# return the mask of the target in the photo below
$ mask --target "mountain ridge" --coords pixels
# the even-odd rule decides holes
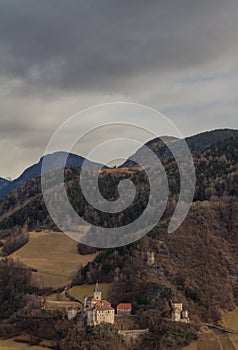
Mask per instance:
[[[133,166],[136,164],[129,158],[133,158],[135,155],[139,155],[139,159],[143,156],[143,152],[145,147],[147,147],[154,151],[155,154],[162,160],[173,157],[172,153],[169,149],[169,144],[173,143],[173,146],[177,145],[178,150],[182,142],[183,143],[186,142],[191,153],[194,152],[201,152],[207,147],[220,141],[227,138],[234,137],[238,137],[238,130],[234,129],[224,129],[218,129],[207,131],[187,137],[184,139],[180,139],[172,137],[160,137],[153,139],[149,141],[143,146],[136,151],[136,153],[129,157],[120,167],[128,167]],[[168,146],[163,142],[164,139]]]
[[[41,175],[41,170],[44,157],[47,159],[47,165],[49,165],[48,172],[53,171],[59,169],[59,166],[61,158],[65,158],[66,152],[61,151],[46,155],[40,158],[39,162],[32,165],[23,171],[23,173],[17,178],[12,181],[8,181],[5,186],[1,186],[1,181],[0,184],[0,199],[4,197],[10,193],[14,190],[22,186],[28,181],[33,179]],[[96,165],[97,163],[92,162],[81,156],[69,152],[66,163],[66,167],[76,166],[81,168],[83,163],[86,162],[86,166],[90,167]]]
[[[4,188],[8,186],[11,182],[10,180],[5,179],[1,177],[0,178],[0,191]]]
[[[238,137],[238,130],[232,129],[215,129],[217,130],[208,131],[191,136],[184,139],[186,141],[191,152],[197,152],[202,151],[206,147],[217,142],[218,141],[230,137]],[[10,193],[23,185],[28,181],[33,179],[41,174],[41,167],[44,156],[42,156],[38,162],[25,169],[20,176],[12,181],[0,178],[0,199],[3,198]],[[177,143],[183,142],[184,140],[168,136],[163,136],[163,137],[150,140],[145,145],[138,149],[135,154],[143,152],[143,147],[147,146],[153,150],[157,155],[163,159],[173,156],[172,155],[168,148],[161,140],[165,140],[169,144],[170,142]],[[76,166],[80,168],[85,160],[88,166],[90,167],[98,163],[95,163],[81,156],[71,153],[70,152],[66,163],[66,167]],[[49,171],[58,169],[59,156],[65,156],[65,152],[59,151],[52,154],[47,155],[44,157],[52,157],[51,167]],[[129,157],[127,161],[118,168],[134,166],[135,164]]]
[[[216,196],[220,198],[224,195],[237,195],[238,191],[237,166],[238,162],[237,147],[237,137],[229,139],[225,139],[215,144],[208,147],[201,153],[193,153],[194,162],[197,175],[197,179],[194,200],[210,200],[211,196]],[[41,192],[40,177],[30,181],[23,186],[19,188],[0,201],[0,230],[9,226],[14,228],[15,222],[23,226],[27,221],[31,229],[37,228],[37,220],[40,226],[44,225],[47,221],[51,229],[57,230],[48,217],[48,214],[44,204]],[[69,191],[68,195],[72,197],[72,204],[80,209],[81,215],[85,210],[90,218],[93,208],[89,206],[87,211],[87,204],[81,193],[77,197],[76,194],[79,188],[80,176],[80,172],[76,168],[68,169],[66,172],[65,184]],[[100,188],[104,196],[114,201],[116,197],[118,181],[124,176],[123,172],[111,172],[109,168],[102,179],[105,179]],[[180,187],[179,182],[179,172],[174,159],[170,158],[165,165],[170,184],[170,190],[174,197],[178,195]],[[141,170],[130,168],[127,173],[132,182],[134,179],[139,187],[145,187],[146,177]],[[141,210],[137,206],[136,213]],[[146,202],[143,200],[143,206],[144,206]],[[30,214],[30,219],[26,219]],[[109,220],[105,217],[105,221]],[[130,213],[133,217],[133,212]],[[9,217],[7,221],[6,216]]]

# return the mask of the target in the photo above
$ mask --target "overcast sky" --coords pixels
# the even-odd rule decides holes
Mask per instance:
[[[238,128],[238,0],[143,0],[0,0],[0,148],[1,156],[0,177],[16,177],[28,166],[38,161],[55,129],[68,118],[82,109],[99,103],[119,101],[129,101],[143,104],[156,108],[170,118],[185,136],[212,129],[224,127]]]

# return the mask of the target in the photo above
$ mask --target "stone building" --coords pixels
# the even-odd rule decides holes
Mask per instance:
[[[87,297],[84,298],[84,312],[86,316],[87,324],[87,325],[91,326],[95,326],[100,324],[103,323],[108,323],[112,324],[114,323],[115,311],[111,306],[110,302],[106,300],[102,300],[102,296],[100,288],[98,283],[97,281],[94,291],[93,296]]]
[[[171,305],[172,309],[171,316],[172,320],[176,322],[180,322],[189,323],[190,320],[189,319],[188,311],[187,310],[183,310],[183,304],[181,303],[173,303],[171,300]]]
[[[120,315],[131,315],[132,308],[132,304],[130,303],[121,303],[117,305],[117,314]]]
[[[155,263],[155,256],[154,252],[147,252],[147,262],[148,266],[153,266]]]
[[[73,307],[69,307],[68,309],[68,313],[67,317],[69,321],[70,320],[74,319],[77,315],[79,310],[77,309],[79,308]]]

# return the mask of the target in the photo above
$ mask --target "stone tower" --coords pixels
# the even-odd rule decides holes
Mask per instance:
[[[147,262],[148,266],[153,266],[155,263],[155,256],[154,252],[147,252]]]
[[[93,295],[95,300],[101,301],[101,292],[98,281],[97,282],[94,289],[94,295]]]

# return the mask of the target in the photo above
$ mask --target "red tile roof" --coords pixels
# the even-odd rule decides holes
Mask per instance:
[[[96,309],[99,310],[115,310],[111,307],[111,303],[106,300],[101,300],[103,301],[97,301],[95,304]]]
[[[112,311],[115,310],[111,307],[109,306],[105,306],[101,305],[103,306],[96,305],[96,309],[99,311]]]
[[[96,304],[95,306],[97,310],[114,310],[109,303],[105,304]]]
[[[132,304],[128,303],[121,303],[117,305],[117,309],[131,309],[132,308]]]

